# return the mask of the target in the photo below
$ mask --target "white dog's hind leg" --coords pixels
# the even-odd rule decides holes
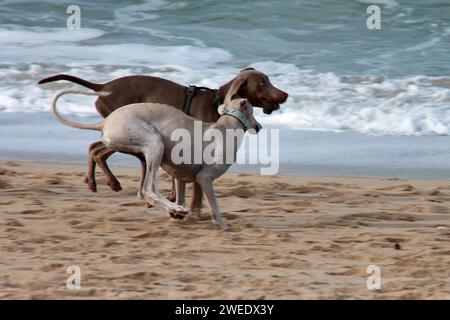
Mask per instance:
[[[140,183],[137,195],[139,199],[144,199],[144,194],[143,194],[145,175],[146,177],[147,166],[145,160],[145,159],[142,155],[142,158],[139,158],[141,166],[141,176]]]

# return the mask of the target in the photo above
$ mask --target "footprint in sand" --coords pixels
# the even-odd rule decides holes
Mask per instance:
[[[133,280],[138,281],[144,283],[148,283],[154,281],[156,281],[160,279],[160,275],[159,274],[155,272],[143,271],[136,271],[138,272],[133,272],[120,275],[114,278],[116,279],[120,279]]]
[[[330,272],[326,272],[324,273],[330,275],[335,276],[346,276],[355,275],[359,273],[361,273],[362,272],[356,269],[346,269],[348,270],[340,271]]]
[[[42,213],[42,210],[40,209],[27,209],[29,210],[24,210],[19,213],[26,215],[30,215],[35,214]]]
[[[45,181],[46,184],[51,185],[58,185],[62,184],[62,182],[61,178],[57,177],[53,177],[48,179]]]
[[[128,203],[123,203],[119,204],[119,206],[124,207],[144,207],[144,202],[126,202]]]
[[[428,195],[433,196],[439,196],[443,195],[443,194],[440,189],[441,188],[437,188],[433,190],[431,190],[428,194]]]
[[[450,208],[446,207],[448,206],[433,205],[427,208],[430,213],[442,213],[446,214],[450,213]]]
[[[22,227],[25,225],[19,221],[15,219],[7,219],[6,223],[5,224],[5,225],[10,226],[18,227]]]
[[[246,173],[245,173],[241,173],[237,175],[240,177],[249,177],[253,175]]]
[[[372,205],[376,203],[375,201],[370,200],[366,199],[368,200],[360,200],[346,201],[346,205],[347,204],[351,206],[365,206]]]
[[[14,167],[20,167],[21,165],[20,163],[12,161],[8,161],[4,163],[4,165]]]
[[[409,192],[416,191],[418,190],[411,185],[407,184],[402,184],[404,185],[398,185],[385,187],[379,188],[376,190],[391,191],[405,191]]]
[[[0,179],[0,189],[4,189],[13,187],[11,185],[11,184],[4,180]]]
[[[247,187],[241,186],[228,190],[227,190],[226,194],[224,193],[219,193],[220,198],[221,197],[223,197],[227,196],[227,197],[231,196],[235,196],[241,198],[250,198],[256,195],[256,192],[251,189]]]
[[[50,272],[57,271],[59,269],[63,271],[61,272],[65,272],[66,270],[65,265],[64,265],[60,263],[49,263],[51,264],[47,264],[42,267],[41,270],[45,272]]]

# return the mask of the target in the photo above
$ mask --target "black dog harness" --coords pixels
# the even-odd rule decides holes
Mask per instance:
[[[218,90],[216,89],[212,89],[205,87],[198,87],[193,85],[189,85],[191,86],[188,86],[186,92],[186,96],[183,109],[184,113],[188,115],[190,114],[190,108],[192,100],[195,95],[199,90],[202,91],[209,91],[213,93],[214,95],[214,102],[217,108],[222,104],[219,94]]]

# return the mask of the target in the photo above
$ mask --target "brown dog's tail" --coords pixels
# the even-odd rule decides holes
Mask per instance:
[[[64,80],[70,81],[80,85],[88,88],[94,91],[101,91],[104,85],[105,84],[98,84],[87,81],[80,78],[69,75],[61,74],[45,78],[39,81],[38,84],[42,84],[55,81]]]
[[[80,129],[85,129],[90,130],[101,131],[102,127],[103,121],[93,124],[82,124],[74,122],[65,118],[57,111],[56,104],[58,99],[62,96],[70,93],[87,95],[98,96],[106,96],[110,94],[109,92],[85,92],[73,90],[64,90],[55,95],[52,102],[52,111],[57,120],[66,125],[69,126]]]

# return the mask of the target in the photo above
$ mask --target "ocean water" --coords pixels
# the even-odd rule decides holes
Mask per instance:
[[[2,0],[0,6],[0,112],[28,113],[48,111],[51,98],[55,91],[65,85],[36,86],[36,81],[45,76],[65,72],[96,82],[105,82],[124,75],[141,74],[160,76],[182,83],[216,87],[229,80],[243,67],[252,66],[268,74],[273,83],[289,93],[290,97],[280,111],[269,116],[258,113],[259,120],[264,124],[299,130],[330,131],[353,131],[373,135],[446,135],[450,133],[450,0],[419,1],[379,0],[338,1],[322,0],[272,1],[216,1],[208,0],[186,1],[157,0],[143,1],[122,0],[108,1],[76,1],[81,10],[81,29],[74,30],[66,28],[66,9],[73,1]],[[65,112],[90,116],[97,114],[90,98],[67,98],[63,108]],[[378,4],[381,9],[381,30],[369,30],[366,26],[368,4]]]
[[[274,84],[290,94],[289,99],[280,110],[269,116],[257,109],[256,117],[265,127],[280,128],[281,173],[312,175],[346,175],[450,179],[450,0],[364,0],[220,1],[204,0],[188,1],[154,0],[75,1],[81,10],[81,29],[68,29],[66,9],[73,1],[0,0],[0,158],[48,161],[85,162],[87,146],[99,135],[66,127],[53,120],[49,112],[51,100],[56,91],[71,85],[62,83],[39,86],[35,82],[44,77],[59,73],[71,74],[95,82],[106,82],[118,77],[133,74],[160,76],[184,84],[217,87],[233,78],[241,68],[252,66],[268,74]],[[78,121],[91,122],[98,117],[91,97],[69,96],[59,105],[62,112],[83,118]],[[366,27],[367,7],[375,3],[381,8],[381,30],[370,30]],[[119,156],[113,163],[134,165],[134,160]]]

